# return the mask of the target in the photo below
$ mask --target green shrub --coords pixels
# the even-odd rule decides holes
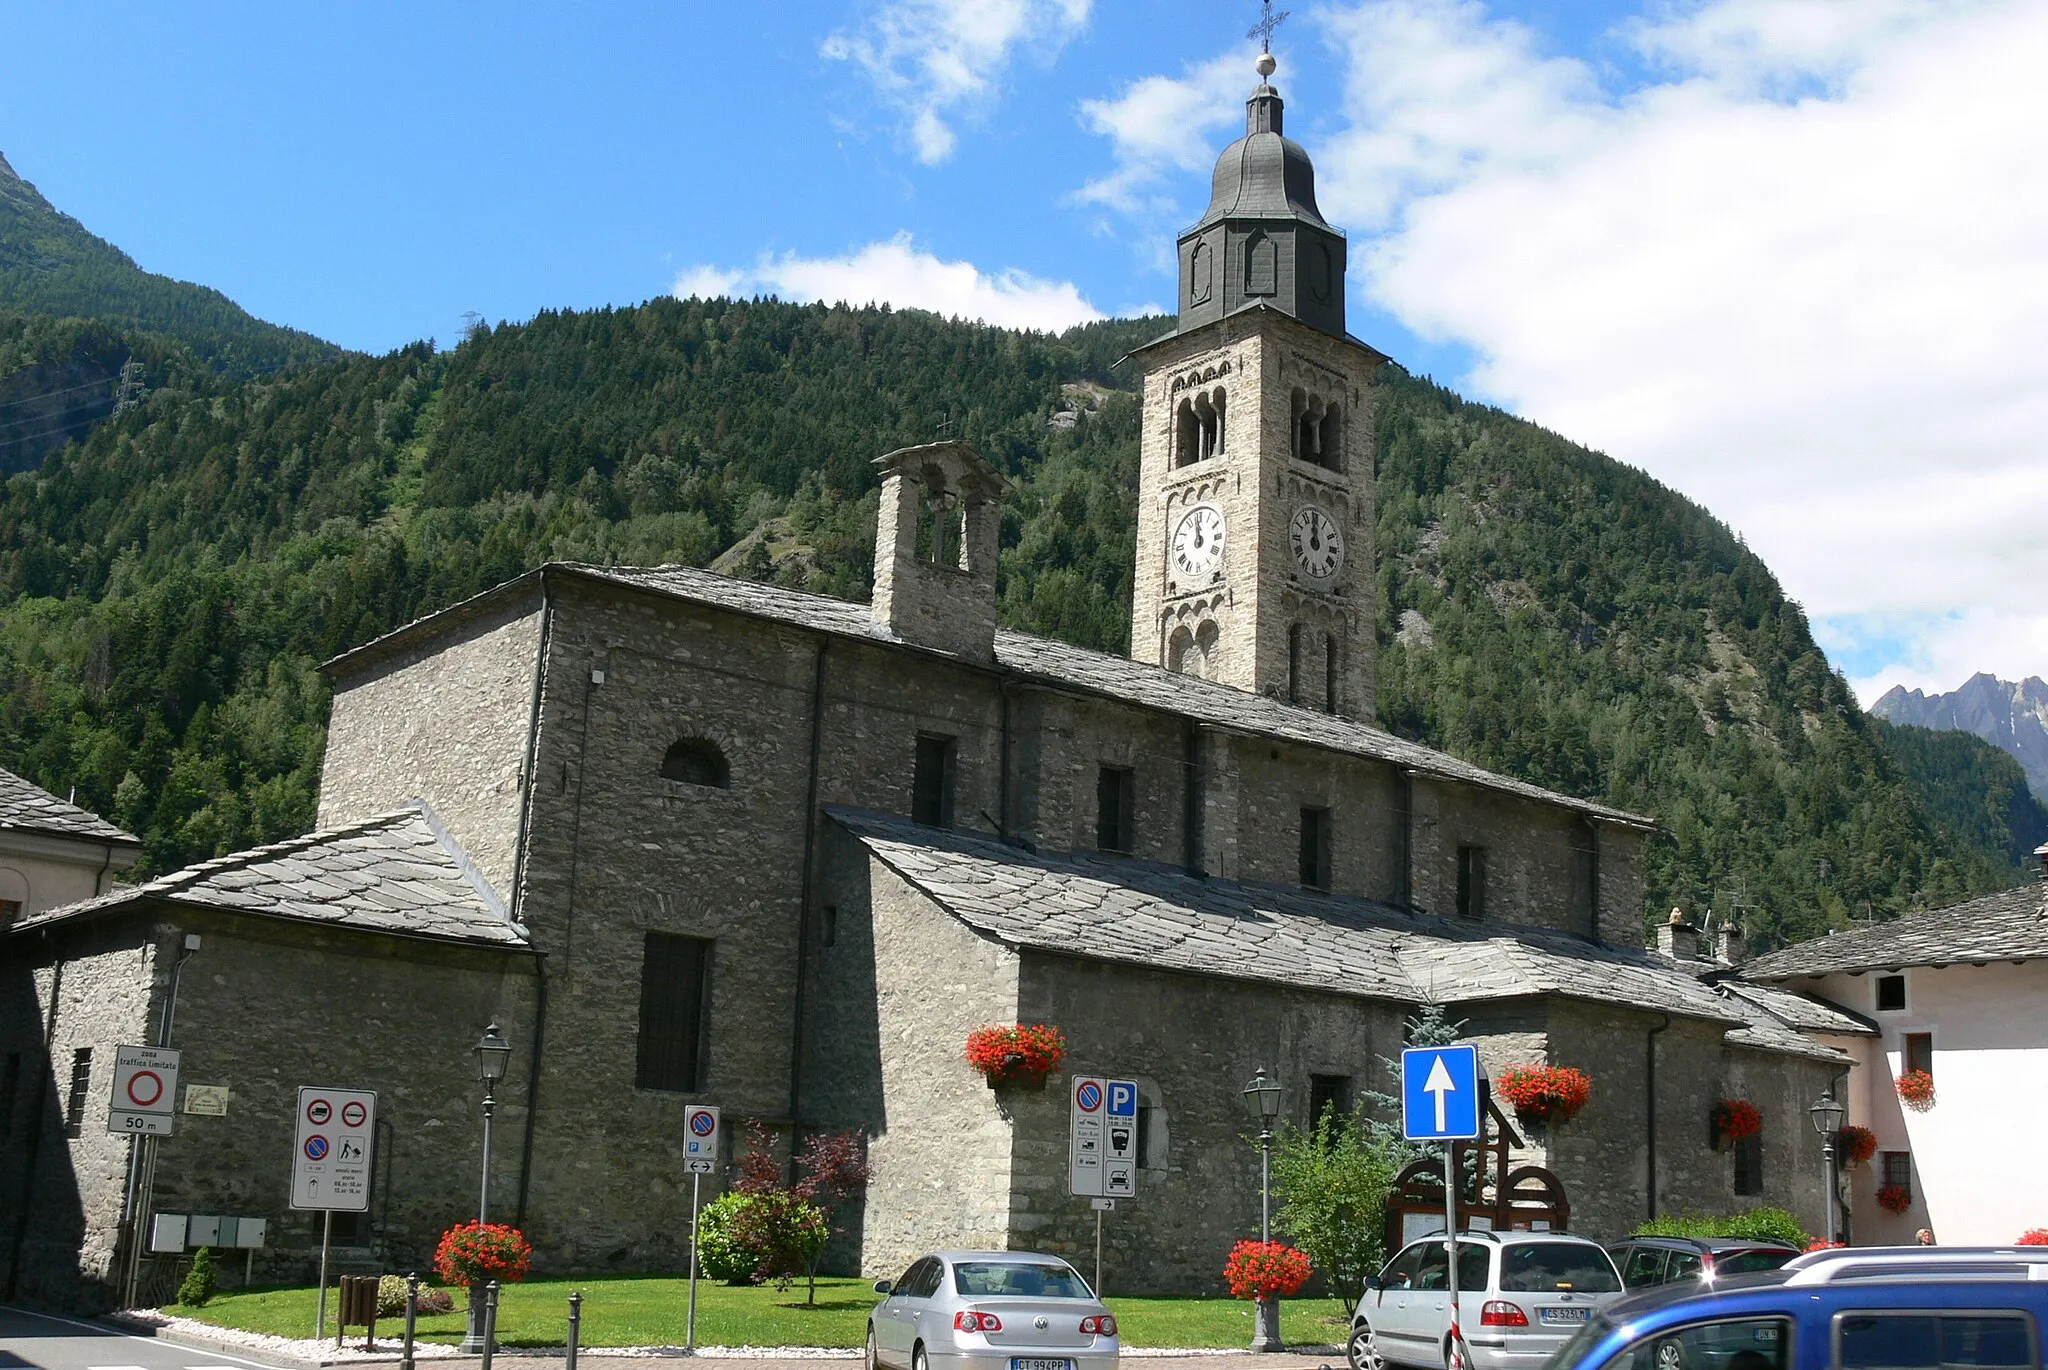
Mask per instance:
[[[202,1307],[214,1296],[218,1288],[213,1255],[210,1248],[202,1246],[195,1252],[192,1267],[178,1288],[178,1303],[188,1307]]]
[[[728,1191],[701,1209],[698,1224],[698,1259],[703,1275],[733,1285],[748,1285],[756,1282],[763,1254],[744,1241],[735,1233],[735,1222],[751,1196]]]
[[[1639,1225],[1633,1235],[1678,1237],[1763,1239],[1782,1241],[1803,1249],[1812,1239],[1795,1216],[1785,1210],[1769,1207],[1759,1207],[1734,1214],[1721,1216],[1690,1214],[1666,1215]]]
[[[406,1279],[402,1276],[387,1273],[380,1278],[378,1289],[377,1315],[380,1320],[402,1318],[405,1312],[406,1292]],[[422,1284],[418,1292],[417,1315],[423,1317],[449,1313],[454,1307],[453,1295],[448,1291]]]

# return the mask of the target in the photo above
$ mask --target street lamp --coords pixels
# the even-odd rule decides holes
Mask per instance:
[[[1822,1139],[1825,1181],[1824,1201],[1826,1209],[1825,1236],[1829,1243],[1836,1241],[1835,1140],[1840,1131],[1845,1109],[1834,1097],[1830,1087],[1808,1110],[1815,1131]]]
[[[1270,1242],[1270,1164],[1273,1136],[1273,1124],[1280,1111],[1282,1085],[1277,1079],[1269,1078],[1261,1065],[1241,1094],[1260,1121],[1261,1128],[1258,1138],[1261,1154],[1261,1242]],[[1278,1352],[1285,1349],[1280,1330],[1279,1298],[1262,1296],[1257,1302],[1257,1325],[1250,1349],[1255,1352]]]
[[[498,1025],[491,1023],[473,1049],[477,1062],[478,1079],[484,1086],[482,1105],[483,1131],[483,1160],[478,1222],[482,1226],[487,1220],[492,1150],[492,1124],[495,1106],[494,1087],[505,1077],[510,1051],[509,1043],[502,1036]]]

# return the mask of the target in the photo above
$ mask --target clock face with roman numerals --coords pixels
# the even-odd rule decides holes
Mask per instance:
[[[1177,524],[1171,537],[1170,556],[1172,568],[1184,578],[1206,578],[1219,567],[1225,544],[1226,526],[1222,511],[1216,505],[1204,503],[1192,507]]]
[[[1342,536],[1335,521],[1319,506],[1305,505],[1296,510],[1290,524],[1291,547],[1298,566],[1304,576],[1319,583],[1326,583],[1335,577],[1343,563]]]

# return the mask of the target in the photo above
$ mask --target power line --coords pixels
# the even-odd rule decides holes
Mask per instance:
[[[47,391],[15,400],[0,401],[0,409],[34,403],[44,399],[117,383],[118,377],[108,377],[94,382],[90,382],[53,391]]]

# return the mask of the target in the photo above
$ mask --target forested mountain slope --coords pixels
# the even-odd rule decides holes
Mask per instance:
[[[36,472],[13,477],[0,500],[0,759],[144,835],[152,870],[287,833],[310,821],[327,697],[315,661],[549,558],[709,564],[860,599],[867,595],[874,522],[873,456],[948,430],[971,438],[1019,483],[1004,512],[1002,613],[1005,624],[1116,652],[1127,642],[1137,429],[1132,369],[1113,364],[1162,321],[1111,322],[1052,337],[943,321],[921,313],[753,302],[665,300],[481,330],[447,355],[422,345],[229,385],[176,377]],[[1739,907],[1764,945],[1864,913],[1946,901],[2008,882],[2006,859],[1931,821],[1767,570],[1710,516],[1636,471],[1394,371],[1379,405],[1383,719],[1390,727],[1512,774],[1661,816],[1669,833],[1654,846],[1649,909]]]
[[[2036,877],[2040,865],[2032,853],[2048,840],[2048,807],[2038,798],[2021,763],[2001,747],[1967,732],[1891,723],[1873,715],[1872,728],[1921,800],[1922,808],[1933,821],[1951,829],[1965,844],[2007,854],[2013,882]]]
[[[86,318],[178,339],[210,365],[231,376],[248,376],[299,361],[330,360],[340,355],[337,348],[309,334],[256,320],[219,291],[144,271],[124,253],[54,207],[0,155],[0,309],[60,317]]]

